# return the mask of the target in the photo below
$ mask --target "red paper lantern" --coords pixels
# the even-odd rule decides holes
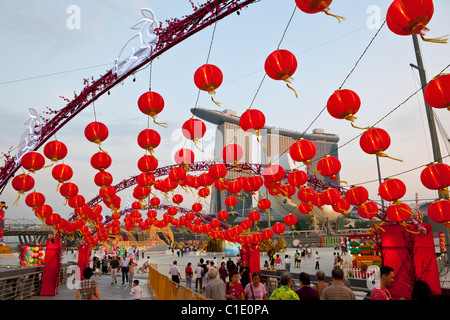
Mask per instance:
[[[422,183],[426,188],[439,191],[442,195],[449,195],[448,187],[450,186],[450,166],[446,164],[442,163],[432,163],[427,166],[421,173],[420,178]]]
[[[143,173],[139,174],[136,180],[138,184],[139,185],[145,188],[149,188],[153,185],[155,181],[155,177],[153,173],[149,172],[141,172]]]
[[[346,191],[345,196],[345,197],[351,205],[353,205],[357,206],[362,204],[367,201],[368,201],[369,194],[366,188],[362,186],[353,186],[348,190]]]
[[[203,207],[201,203],[194,203],[192,206],[192,210],[195,212],[200,212],[203,208]]]
[[[329,188],[325,190],[324,190],[321,195],[324,202],[328,205],[332,205],[339,201],[341,197],[341,195],[339,191],[333,188]]]
[[[406,187],[404,183],[400,180],[399,179],[387,178],[389,179],[385,179],[383,183],[381,183],[378,189],[378,192],[381,198],[387,201],[394,201],[394,202],[398,200],[404,196],[406,192]]]
[[[378,206],[375,202],[371,201],[368,201],[364,203],[360,205],[359,204],[357,211],[361,218],[366,219],[372,219],[377,215],[379,210]]]
[[[316,206],[320,208],[325,205],[326,205],[325,199],[321,193],[316,193],[312,199],[311,202],[314,206]]]
[[[138,100],[137,104],[140,111],[145,114],[148,115],[154,119],[164,108],[164,104],[165,104],[163,97],[158,93],[149,91],[141,95]]]
[[[99,144],[108,138],[109,132],[107,126],[100,122],[92,122],[86,126],[84,133],[87,140],[96,144]]]
[[[352,122],[357,118],[354,116],[359,110],[361,105],[361,101],[358,95],[354,91],[347,89],[341,89],[334,92],[329,98],[327,102],[327,110],[329,114],[333,117],[337,119],[344,119]]]
[[[406,204],[401,202],[400,203],[391,205],[387,208],[386,213],[387,217],[391,222],[398,223],[404,222],[408,220],[411,216],[412,215],[412,211],[410,207]]]
[[[280,234],[284,232],[285,231],[285,227],[284,224],[280,223],[281,222],[276,222],[278,223],[275,223],[272,227],[273,232],[276,234]]]
[[[203,121],[198,119],[191,118],[184,123],[182,127],[182,133],[187,139],[192,140],[195,142],[202,138],[205,135],[206,131],[206,127]]]
[[[237,203],[237,200],[234,196],[230,196],[225,199],[225,204],[226,206],[231,208],[232,210],[234,207]]]
[[[54,179],[60,183],[63,183],[71,179],[73,175],[73,171],[71,167],[69,165],[65,164],[59,164],[52,168],[52,175]]]
[[[25,169],[33,173],[39,170],[44,167],[45,163],[45,158],[40,153],[33,151],[32,152],[28,152],[23,155],[20,160],[21,162],[21,166]]]
[[[345,216],[346,215],[349,213],[350,205],[350,204],[346,198],[342,198],[332,205],[332,209],[336,212],[340,213]]]
[[[388,28],[395,34],[403,36],[408,36],[414,34],[419,34],[424,41],[442,43],[447,43],[446,39],[441,38],[435,39],[428,39],[424,37],[426,31],[430,30],[426,27],[430,21],[434,13],[434,6],[432,0],[411,0],[407,1],[401,0],[394,0],[388,9],[386,20]]]
[[[228,217],[229,215],[227,211],[226,210],[222,210],[217,213],[217,218],[220,220],[225,221]]]
[[[228,183],[227,190],[230,194],[235,194],[235,195],[239,193],[242,189],[242,183],[238,180],[233,180]]]
[[[313,205],[309,202],[301,202],[298,207],[298,211],[303,214],[309,214],[313,209]]]
[[[293,79],[292,80],[292,76],[297,69],[298,65],[297,60],[294,55],[288,50],[281,49],[273,52],[266,58],[265,64],[264,68],[267,75],[271,78],[275,80],[280,80],[285,82],[289,88],[295,92],[297,98],[297,94],[293,88],[289,85]]]
[[[447,108],[450,112],[450,74],[441,74],[436,76],[433,80],[429,82],[425,89],[424,96],[426,101],[431,107],[439,109]]]
[[[150,200],[151,207],[152,206],[156,208],[160,205],[161,202],[159,198],[157,197],[152,197]]]
[[[298,220],[297,216],[291,213],[290,213],[284,217],[283,220],[284,224],[288,226],[292,226],[296,224]]]
[[[75,183],[69,182],[65,182],[67,183],[63,183],[59,189],[59,193],[65,198],[68,199],[77,195],[79,190],[77,185]]]
[[[205,187],[203,188],[202,188],[198,191],[198,195],[203,198],[205,198],[209,196],[210,195],[210,191],[209,188]]]
[[[244,219],[240,224],[240,226],[243,228],[241,229],[247,230],[245,229],[250,229],[252,225],[252,221],[249,219]]]
[[[218,180],[222,179],[226,176],[227,172],[227,169],[225,165],[224,164],[216,163],[215,163],[209,168],[208,172],[210,176],[213,180]]]
[[[178,205],[182,203],[183,201],[183,196],[179,194],[175,194],[172,198],[172,201],[176,204]]]
[[[53,226],[59,224],[61,222],[61,218],[59,214],[55,213],[52,213],[51,215],[46,218],[45,223],[48,225]]]
[[[152,155],[144,155],[139,159],[137,164],[138,168],[141,172],[151,172],[157,169],[158,167],[158,160]]]
[[[248,219],[251,221],[255,222],[260,220],[261,216],[261,215],[258,211],[252,210],[254,211],[250,211],[248,215]]]
[[[105,152],[101,151],[96,153],[92,156],[90,161],[91,165],[93,168],[98,170],[103,171],[107,169],[111,166],[112,162],[112,160],[110,156]]]
[[[271,182],[278,182],[285,178],[285,170],[280,165],[276,164],[271,164],[263,170],[263,176],[266,181]]]
[[[48,217],[53,213],[53,210],[51,206],[44,204],[40,206],[36,208],[35,208],[34,212],[35,214],[40,220],[44,220]]]
[[[192,150],[185,148],[183,148],[181,149],[175,153],[174,158],[176,164],[181,165],[188,165],[193,163],[195,158],[194,152]]]
[[[152,153],[154,149],[154,148],[158,147],[161,142],[161,138],[158,132],[152,129],[146,129],[141,131],[138,135],[137,140],[138,144],[142,149],[146,150],[150,153]]]
[[[256,109],[247,109],[241,116],[239,122],[240,128],[246,132],[253,133],[254,133],[259,137],[260,135],[259,130],[260,130],[264,127],[265,123],[265,118],[264,114],[260,111]]]
[[[69,198],[68,201],[68,205],[72,208],[77,208],[83,206],[85,203],[85,198],[81,195],[76,195],[74,196]]]
[[[390,135],[384,130],[379,128],[372,128],[367,130],[366,130],[360,138],[360,147],[365,153],[378,155],[376,156],[381,157],[386,157],[390,158],[394,160],[403,161],[398,159],[393,158],[385,154],[384,151],[388,149],[391,143]]]
[[[447,226],[445,227],[450,227],[450,200],[446,199],[437,199],[439,200],[435,200],[432,204],[430,204],[427,210],[428,215],[431,220],[437,223],[441,223],[445,225]]]
[[[174,181],[178,183],[183,180],[186,176],[186,172],[184,168],[182,167],[173,167],[169,172],[169,178]]]
[[[307,165],[311,165],[311,161],[314,157],[316,154],[316,147],[314,143],[309,140],[301,139],[292,144],[289,150],[289,153],[293,161],[305,163],[303,164]]]
[[[288,174],[288,181],[290,185],[295,187],[299,187],[306,184],[308,180],[308,176],[307,176],[306,172],[299,170],[294,170]]]
[[[104,188],[112,184],[113,180],[113,176],[108,172],[104,171],[99,171],[94,177],[94,183],[98,186],[102,188]]]
[[[309,187],[301,187],[298,192],[297,195],[300,201],[304,202],[308,202],[312,200],[314,198],[315,194],[315,190]]]
[[[39,207],[45,204],[45,197],[42,193],[38,192],[35,191],[35,192],[30,193],[26,196],[25,201],[26,205],[34,209],[35,208]]]
[[[270,239],[272,238],[274,234],[272,230],[270,229],[264,229],[262,232],[262,237],[265,239]]]
[[[12,180],[12,186],[15,190],[19,192],[19,195],[22,195],[29,191],[34,187],[35,183],[34,178],[28,174],[21,174],[17,176],[15,176]]]
[[[134,187],[133,192],[133,196],[134,198],[139,200],[143,200],[148,197],[151,192],[151,189],[149,188],[145,188],[139,185],[138,185]]]
[[[237,144],[228,144],[223,148],[222,155],[223,160],[225,163],[237,165],[237,163],[243,156],[243,151],[242,147]]]
[[[174,216],[178,213],[178,209],[175,207],[169,207],[167,211],[167,212],[170,216]]]
[[[99,195],[103,198],[111,198],[115,196],[116,194],[116,189],[114,186],[108,185],[110,186],[102,187],[99,191]]]
[[[336,175],[338,174],[341,169],[341,164],[338,158],[331,156],[328,155],[318,161],[317,166],[317,172],[323,176],[328,177],[332,180],[337,181],[337,179]]]
[[[215,94],[215,90],[220,87],[223,81],[223,75],[221,71],[217,66],[209,64],[205,64],[197,69],[194,75],[194,82],[198,89],[205,91],[212,95]]]
[[[66,145],[64,143],[55,140],[55,141],[48,142],[44,147],[44,148],[43,152],[46,157],[53,162],[55,162],[61,160],[66,157],[66,156],[68,152]]]
[[[266,198],[263,198],[258,201],[258,208],[263,211],[267,211],[269,210],[271,206],[271,202],[270,200]]]
[[[329,12],[330,8],[329,7],[331,3],[334,0],[295,0],[297,7],[302,11],[308,14],[313,14],[321,12],[326,13],[324,14],[337,18],[340,24],[340,22],[345,19],[344,17],[335,15]]]

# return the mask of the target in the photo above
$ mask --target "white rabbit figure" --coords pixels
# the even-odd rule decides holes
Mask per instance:
[[[24,123],[28,128],[22,135],[18,146],[24,145],[24,147],[18,151],[15,157],[15,162],[18,163],[23,155],[28,152],[33,150],[37,143],[37,133],[41,130],[43,125],[40,117],[37,112],[33,107],[28,109],[30,116]]]
[[[158,27],[158,22],[156,19],[155,15],[151,9],[145,8],[140,10],[144,18],[137,23],[130,29],[139,31],[125,44],[120,52],[118,57],[115,62],[113,69],[113,73],[117,75],[121,75],[132,69],[133,66],[147,58],[153,51],[156,45],[157,40],[157,36],[154,34],[154,30]],[[132,53],[129,57],[122,61],[119,60],[124,50],[131,41],[139,37],[140,40],[139,49],[136,51],[134,47],[132,47]],[[148,41],[144,41],[144,34],[150,37]]]

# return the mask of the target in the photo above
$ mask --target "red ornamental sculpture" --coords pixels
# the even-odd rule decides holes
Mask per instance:
[[[306,165],[311,165],[311,161],[314,157],[316,154],[316,147],[314,143],[309,140],[304,139],[300,139],[292,144],[289,150],[289,153],[292,159],[297,162],[301,162]]]
[[[327,102],[327,110],[329,114],[333,117],[337,119],[344,119],[352,122],[357,119],[354,115],[359,111],[361,105],[361,101],[358,95],[354,91],[347,89],[341,89],[335,91],[329,98]]]
[[[111,158],[106,152],[101,151],[96,153],[91,157],[91,161],[90,162],[92,167],[100,171],[104,171],[110,167],[112,163],[112,159]]]
[[[105,140],[106,140],[109,134],[109,132],[107,126],[100,122],[93,122],[89,124],[86,127],[84,132],[85,136],[89,141],[99,145]]]
[[[360,146],[362,150],[366,153],[370,154],[374,154],[379,157],[385,157],[402,162],[402,160],[390,157],[383,152],[389,148],[391,141],[389,134],[385,130],[378,128],[371,128],[366,130],[360,138]]]
[[[381,198],[387,201],[392,201],[395,203],[406,194],[406,187],[404,183],[400,180],[399,179],[387,178],[389,179],[385,179],[383,183],[381,183],[378,189],[378,192]]]
[[[429,82],[425,89],[424,96],[426,101],[431,107],[439,109],[443,109],[447,108],[450,112],[450,74],[441,74],[436,76],[433,80]]]
[[[292,80],[292,76],[295,72],[298,66],[297,61],[295,57],[290,51],[281,49],[282,50],[277,50],[271,53],[266,59],[264,68],[267,75],[274,80],[278,80],[285,81],[287,86],[292,90],[293,90],[297,98],[299,98],[295,90],[289,85],[293,79]]]
[[[431,163],[421,172],[420,179],[422,183],[426,188],[439,191],[442,195],[448,196],[449,192],[448,188],[450,185],[450,166],[446,164],[442,163]]]
[[[55,141],[48,142],[44,147],[44,148],[43,152],[46,157],[53,162],[56,162],[65,158],[68,152],[66,145],[64,143],[55,140]]]
[[[223,161],[228,164],[238,165],[238,161],[243,157],[243,151],[242,147],[237,144],[228,144],[223,148],[222,155]]]
[[[434,6],[432,0],[394,0],[388,9],[386,19],[387,25],[392,32],[398,35],[407,36],[414,34],[418,34],[425,41],[437,43],[447,43],[447,38],[441,38],[429,39],[425,38],[425,32],[430,30],[426,27],[434,15]]]
[[[165,103],[163,97],[159,93],[150,91],[141,95],[138,100],[137,104],[140,111],[145,114],[149,116],[153,119],[154,123],[166,127],[167,125],[163,123],[156,122],[156,117],[164,108]]]
[[[450,200],[446,199],[439,199],[437,200],[436,200],[428,207],[427,212],[430,219],[435,222],[444,224],[447,228],[450,228]]]
[[[138,135],[137,139],[138,145],[145,150],[152,154],[155,148],[158,147],[161,142],[161,137],[158,132],[152,129],[146,129],[142,131]]]
[[[192,150],[185,148],[183,148],[181,149],[175,153],[174,158],[176,164],[181,165],[186,168],[187,167],[194,162],[195,158],[194,152]]]
[[[205,64],[196,70],[194,74],[194,82],[198,89],[208,92],[211,96],[216,94],[215,90],[219,88],[223,81],[223,75],[221,70],[217,66],[210,64]],[[211,97],[212,101],[217,105],[220,106],[220,103],[218,103]]]
[[[21,166],[25,169],[33,173],[43,168],[45,164],[45,158],[40,153],[33,151],[32,152],[28,152],[23,155],[20,160],[21,162]]]
[[[144,155],[139,159],[137,164],[138,168],[141,172],[151,172],[157,169],[158,167],[158,160],[152,155]]]
[[[335,18],[340,22],[345,19],[344,17],[332,14],[329,12],[330,10],[329,6],[333,0],[295,0],[297,7],[302,11],[308,14],[313,14],[321,12],[323,12],[327,15],[331,16]]]

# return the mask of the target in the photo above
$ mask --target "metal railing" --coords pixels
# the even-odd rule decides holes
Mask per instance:
[[[28,268],[23,268],[0,272],[0,300],[24,300],[29,299],[33,296],[40,295],[41,286],[44,267],[32,267]],[[68,268],[72,264],[63,264],[63,265],[60,271],[59,280],[59,284],[66,284],[69,276],[72,275],[72,272],[68,273]]]

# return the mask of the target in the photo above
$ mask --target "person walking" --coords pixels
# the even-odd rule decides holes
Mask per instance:
[[[291,262],[289,255],[285,255],[284,264],[285,262],[285,267],[288,272],[290,272]]]
[[[129,257],[125,256],[124,257],[121,261],[120,265],[122,274],[122,285],[124,285],[126,283],[128,283],[128,265],[130,260]]]
[[[370,295],[370,300],[392,300],[391,294],[390,293],[388,289],[392,284],[394,281],[394,269],[388,266],[382,266],[380,269],[379,273],[380,279],[378,284],[376,284]]]
[[[206,298],[208,298],[214,300],[225,300],[226,289],[226,285],[218,276],[218,272],[216,268],[212,267],[211,267],[208,272],[208,278],[209,280],[205,288],[206,293],[205,294]]]
[[[241,266],[239,271],[240,277],[241,278],[240,281],[244,289],[246,287],[249,282],[250,284],[251,279],[251,277],[250,279],[251,273],[250,269],[246,264],[246,260],[241,260]]]
[[[247,300],[267,300],[267,291],[265,287],[261,282],[261,274],[258,272],[254,272],[252,275],[252,282],[251,282],[245,286],[244,291],[244,298]]]
[[[298,251],[297,249],[296,252],[294,254],[294,263],[296,268],[300,268],[301,266],[301,261],[300,257],[301,257],[299,252]]]
[[[142,298],[142,290],[139,285],[139,280],[134,280],[132,286],[133,284],[132,290],[131,288],[131,292],[133,295],[133,300],[141,300]]]
[[[83,274],[84,280],[81,280],[77,292],[76,300],[80,300],[80,298],[83,300],[100,300],[100,296],[97,282],[92,279],[91,278],[94,273],[92,269],[93,268],[88,267],[83,270]]]
[[[229,259],[226,264],[228,273],[229,275],[229,281],[231,281],[231,274],[233,270],[234,270],[238,271],[236,265],[233,260],[232,260],[230,256]]]
[[[276,256],[275,263],[276,265],[276,269],[281,269],[281,259],[278,253]]]
[[[177,260],[173,261],[173,265],[169,268],[169,273],[172,277],[172,281],[179,284],[181,279],[181,276],[179,267],[177,265]]]
[[[231,280],[231,281],[226,283],[226,292],[225,297],[229,300],[244,300],[244,291],[243,287],[241,283],[239,283],[239,273],[235,270],[233,270],[231,276],[230,274]]]
[[[130,259],[130,261],[128,265],[128,277],[129,285],[132,286],[133,284],[134,269],[137,264],[134,259]]]
[[[318,296],[320,297],[323,291],[328,285],[324,280],[325,278],[325,274],[324,272],[319,270],[319,271],[316,272],[316,277],[317,283],[314,287],[314,289],[318,292]]]
[[[226,281],[226,279],[228,275],[228,273],[226,269],[225,262],[221,262],[221,265],[218,271],[219,271],[220,277],[225,283]]]
[[[197,267],[195,270],[196,281],[195,284],[195,291],[197,292],[199,286],[200,292],[199,290],[200,294],[202,292],[202,288],[203,274],[204,270],[200,262],[199,264],[198,262]]]
[[[300,286],[300,290],[299,288],[296,292],[300,300],[319,300],[319,296],[317,291],[314,289],[310,287],[310,278],[308,274],[304,272],[299,273]]]
[[[320,269],[320,265],[319,263],[320,257],[318,251],[316,251],[315,256],[315,269],[318,270]]]
[[[116,284],[117,282],[117,275],[119,267],[119,261],[118,261],[116,256],[113,256],[112,260],[110,262],[109,269],[111,273],[111,284]]]
[[[270,296],[269,300],[299,300],[299,297],[296,292],[294,292],[291,288],[291,287],[293,283],[293,277],[291,273],[287,272],[286,272],[281,275],[280,280],[280,287],[272,292],[271,296]]]
[[[192,281],[193,271],[191,266],[191,262],[188,262],[188,263],[185,269],[186,287],[190,289],[191,289],[191,285]]]
[[[332,281],[330,285],[324,289],[320,297],[320,300],[357,300],[352,290],[343,284],[344,273],[341,268],[334,268],[332,271]]]

